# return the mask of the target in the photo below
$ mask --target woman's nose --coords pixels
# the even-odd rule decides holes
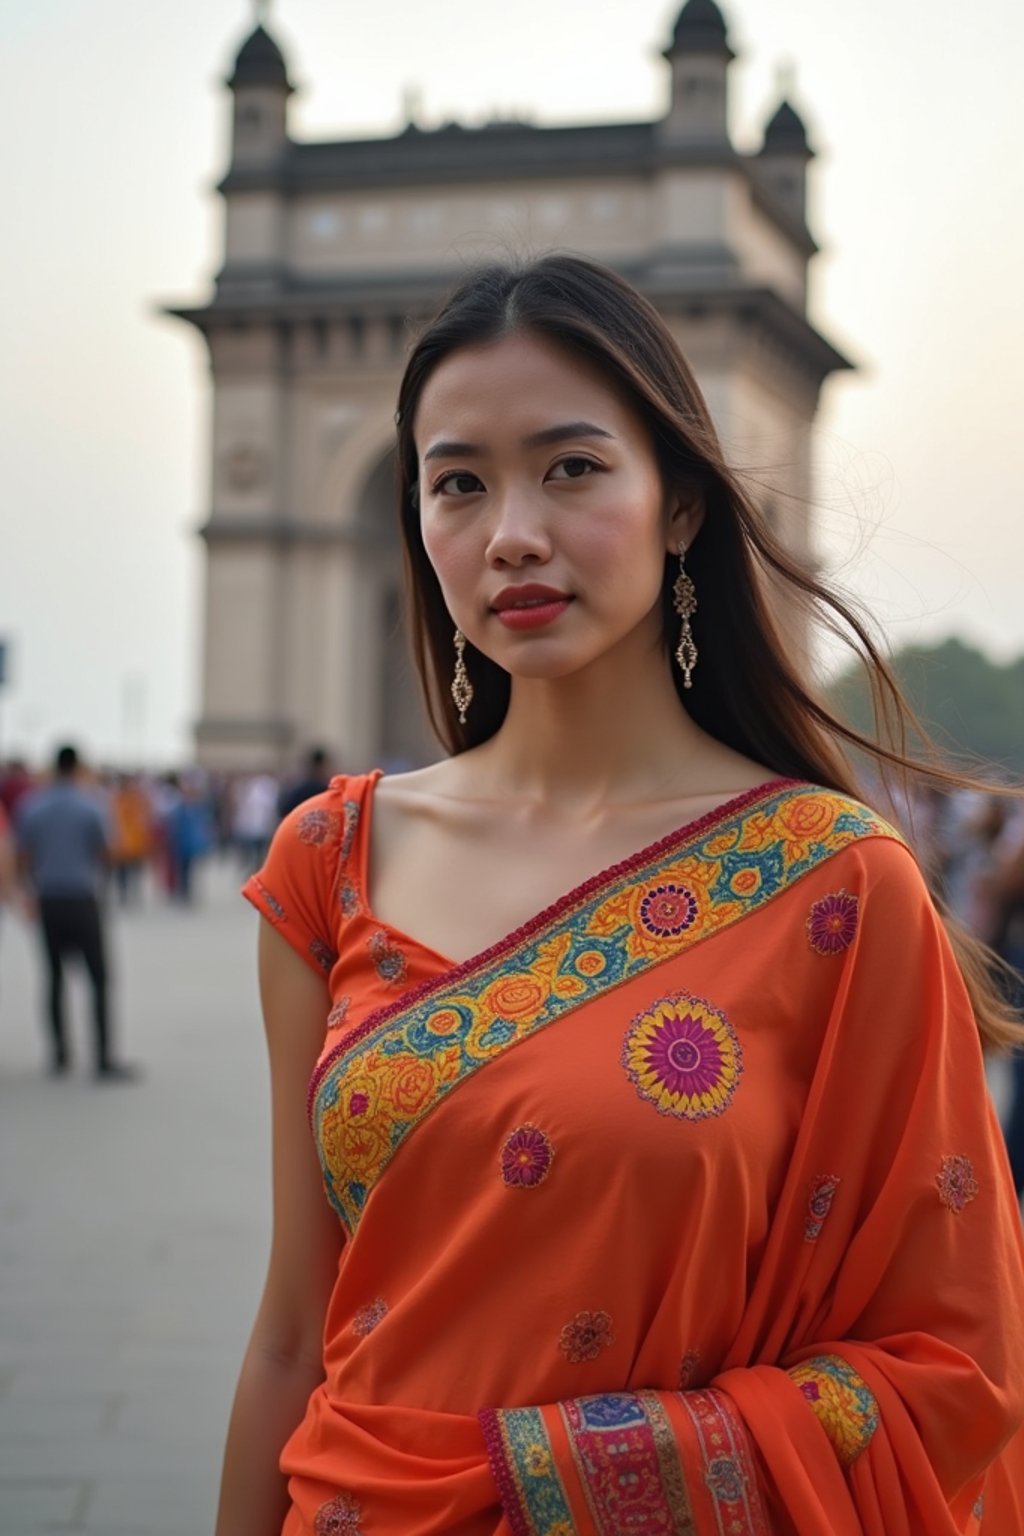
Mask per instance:
[[[517,565],[529,561],[541,562],[549,558],[551,551],[550,540],[542,515],[528,493],[511,491],[502,496],[495,509],[495,520],[488,543],[487,555],[490,562]]]

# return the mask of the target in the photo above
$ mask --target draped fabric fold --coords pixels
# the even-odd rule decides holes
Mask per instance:
[[[339,782],[313,811],[345,847],[283,827],[252,897],[303,953],[337,955],[329,977],[335,1010],[348,999],[311,1084],[310,1109],[328,1196],[348,1235],[325,1327],[325,1380],[284,1452],[293,1502],[286,1536],[345,1532],[379,1536],[670,1536],[958,1536],[1024,1531],[1024,1267],[1019,1220],[966,993],[918,870],[899,838],[862,805],[807,785],[768,785],[590,881],[483,956],[456,967],[375,921],[366,896],[365,849],[373,780]],[[319,933],[290,915],[312,909],[314,884],[331,902]]]

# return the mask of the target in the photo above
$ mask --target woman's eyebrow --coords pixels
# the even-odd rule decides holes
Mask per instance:
[[[613,438],[614,434],[592,423],[584,421],[577,421],[545,428],[522,439],[522,446],[529,448],[544,446],[573,438],[588,437]],[[434,443],[424,452],[423,461],[447,457],[470,457],[482,455],[486,450],[479,445],[461,441],[445,440]]]

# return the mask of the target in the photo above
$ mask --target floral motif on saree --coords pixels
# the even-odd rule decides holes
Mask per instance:
[[[377,1298],[357,1311],[353,1319],[352,1326],[354,1334],[359,1338],[366,1338],[378,1326],[388,1314],[389,1308],[386,1302],[381,1298]]]
[[[280,922],[286,918],[286,911],[283,905],[257,876],[251,876],[251,882],[253,887],[259,894],[273,918]]]
[[[849,947],[856,934],[859,908],[858,897],[844,890],[839,890],[813,902],[807,922],[807,931],[809,944],[817,953],[826,956],[836,955]]]
[[[773,785],[739,798],[728,815],[714,814],[587,882],[491,950],[406,994],[358,1024],[321,1062],[311,1082],[309,1105],[329,1199],[350,1234],[355,1231],[368,1194],[410,1132],[467,1077],[569,1012],[749,916],[853,841],[870,836],[897,837],[888,825],[860,803],[814,787]],[[734,1032],[722,1016],[703,1003],[704,1012],[678,1024],[693,1038],[647,1042],[647,1065],[633,1064],[639,1091],[645,1074],[653,1085],[654,1057],[661,1047],[667,1076],[660,1092],[669,1111],[690,1118],[721,1112],[736,1086],[742,1058]],[[354,1081],[368,1102],[353,1124],[350,1109]],[[697,1054],[702,1063],[687,1081],[679,1062]],[[712,1042],[719,1053],[712,1070]]]
[[[835,1175],[821,1175],[814,1180],[809,1196],[807,1212],[804,1230],[804,1237],[806,1242],[815,1242],[821,1234],[840,1183],[840,1178]]]
[[[326,942],[318,937],[314,937],[308,945],[309,953],[316,965],[325,975],[329,974],[337,959],[337,954]]]
[[[503,1143],[501,1154],[501,1174],[503,1182],[509,1187],[531,1189],[536,1187],[546,1179],[554,1159],[554,1150],[549,1139],[542,1130],[532,1124],[524,1124],[512,1132]]]
[[[849,1467],[864,1452],[878,1425],[878,1406],[868,1385],[846,1360],[836,1354],[813,1357],[790,1369],[788,1373],[807,1401],[821,1424],[842,1466]]]
[[[389,985],[402,985],[407,977],[407,962],[403,953],[384,929],[380,929],[372,934],[368,942],[369,951],[380,979]]]
[[[326,1026],[329,1031],[340,1028],[344,1023],[351,1005],[351,1000],[350,996],[344,996],[333,1005],[328,1014]]]
[[[688,1390],[693,1381],[700,1363],[700,1352],[695,1349],[689,1349],[684,1354],[680,1363],[678,1377],[678,1386],[681,1392]]]
[[[722,1013],[703,1000],[681,993],[662,999],[631,1022],[623,1048],[622,1063],[639,1096],[654,1105],[658,1112],[696,1121],[723,1113],[730,1103],[742,1073],[742,1053],[735,1031]]]
[[[605,1310],[580,1312],[562,1328],[559,1338],[559,1347],[570,1364],[582,1364],[597,1359],[600,1354],[614,1342],[612,1319]]]
[[[301,842],[316,846],[322,846],[340,834],[341,823],[337,813],[323,808],[317,808],[303,812],[296,823],[296,834]]]
[[[936,1181],[942,1203],[955,1215],[961,1214],[965,1207],[979,1195],[979,1188],[970,1159],[962,1155],[944,1156]]]
[[[314,1522],[314,1536],[361,1536],[362,1529],[360,1504],[348,1494],[340,1494],[318,1508]]]
[[[360,818],[360,806],[357,800],[345,799],[343,806],[343,821],[344,825],[341,839],[340,858],[342,866],[348,863]]]

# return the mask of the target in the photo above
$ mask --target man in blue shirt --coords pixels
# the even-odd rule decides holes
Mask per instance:
[[[36,899],[49,973],[48,1013],[51,1036],[51,1073],[59,1076],[70,1066],[64,1012],[63,960],[68,956],[80,954],[92,983],[96,1078],[108,1081],[127,1081],[136,1074],[112,1058],[109,1031],[107,973],[100,896],[109,859],[109,833],[106,817],[97,797],[79,783],[79,757],[73,746],[63,746],[57,754],[53,782],[25,796],[16,809],[15,828],[20,873],[28,881]]]

